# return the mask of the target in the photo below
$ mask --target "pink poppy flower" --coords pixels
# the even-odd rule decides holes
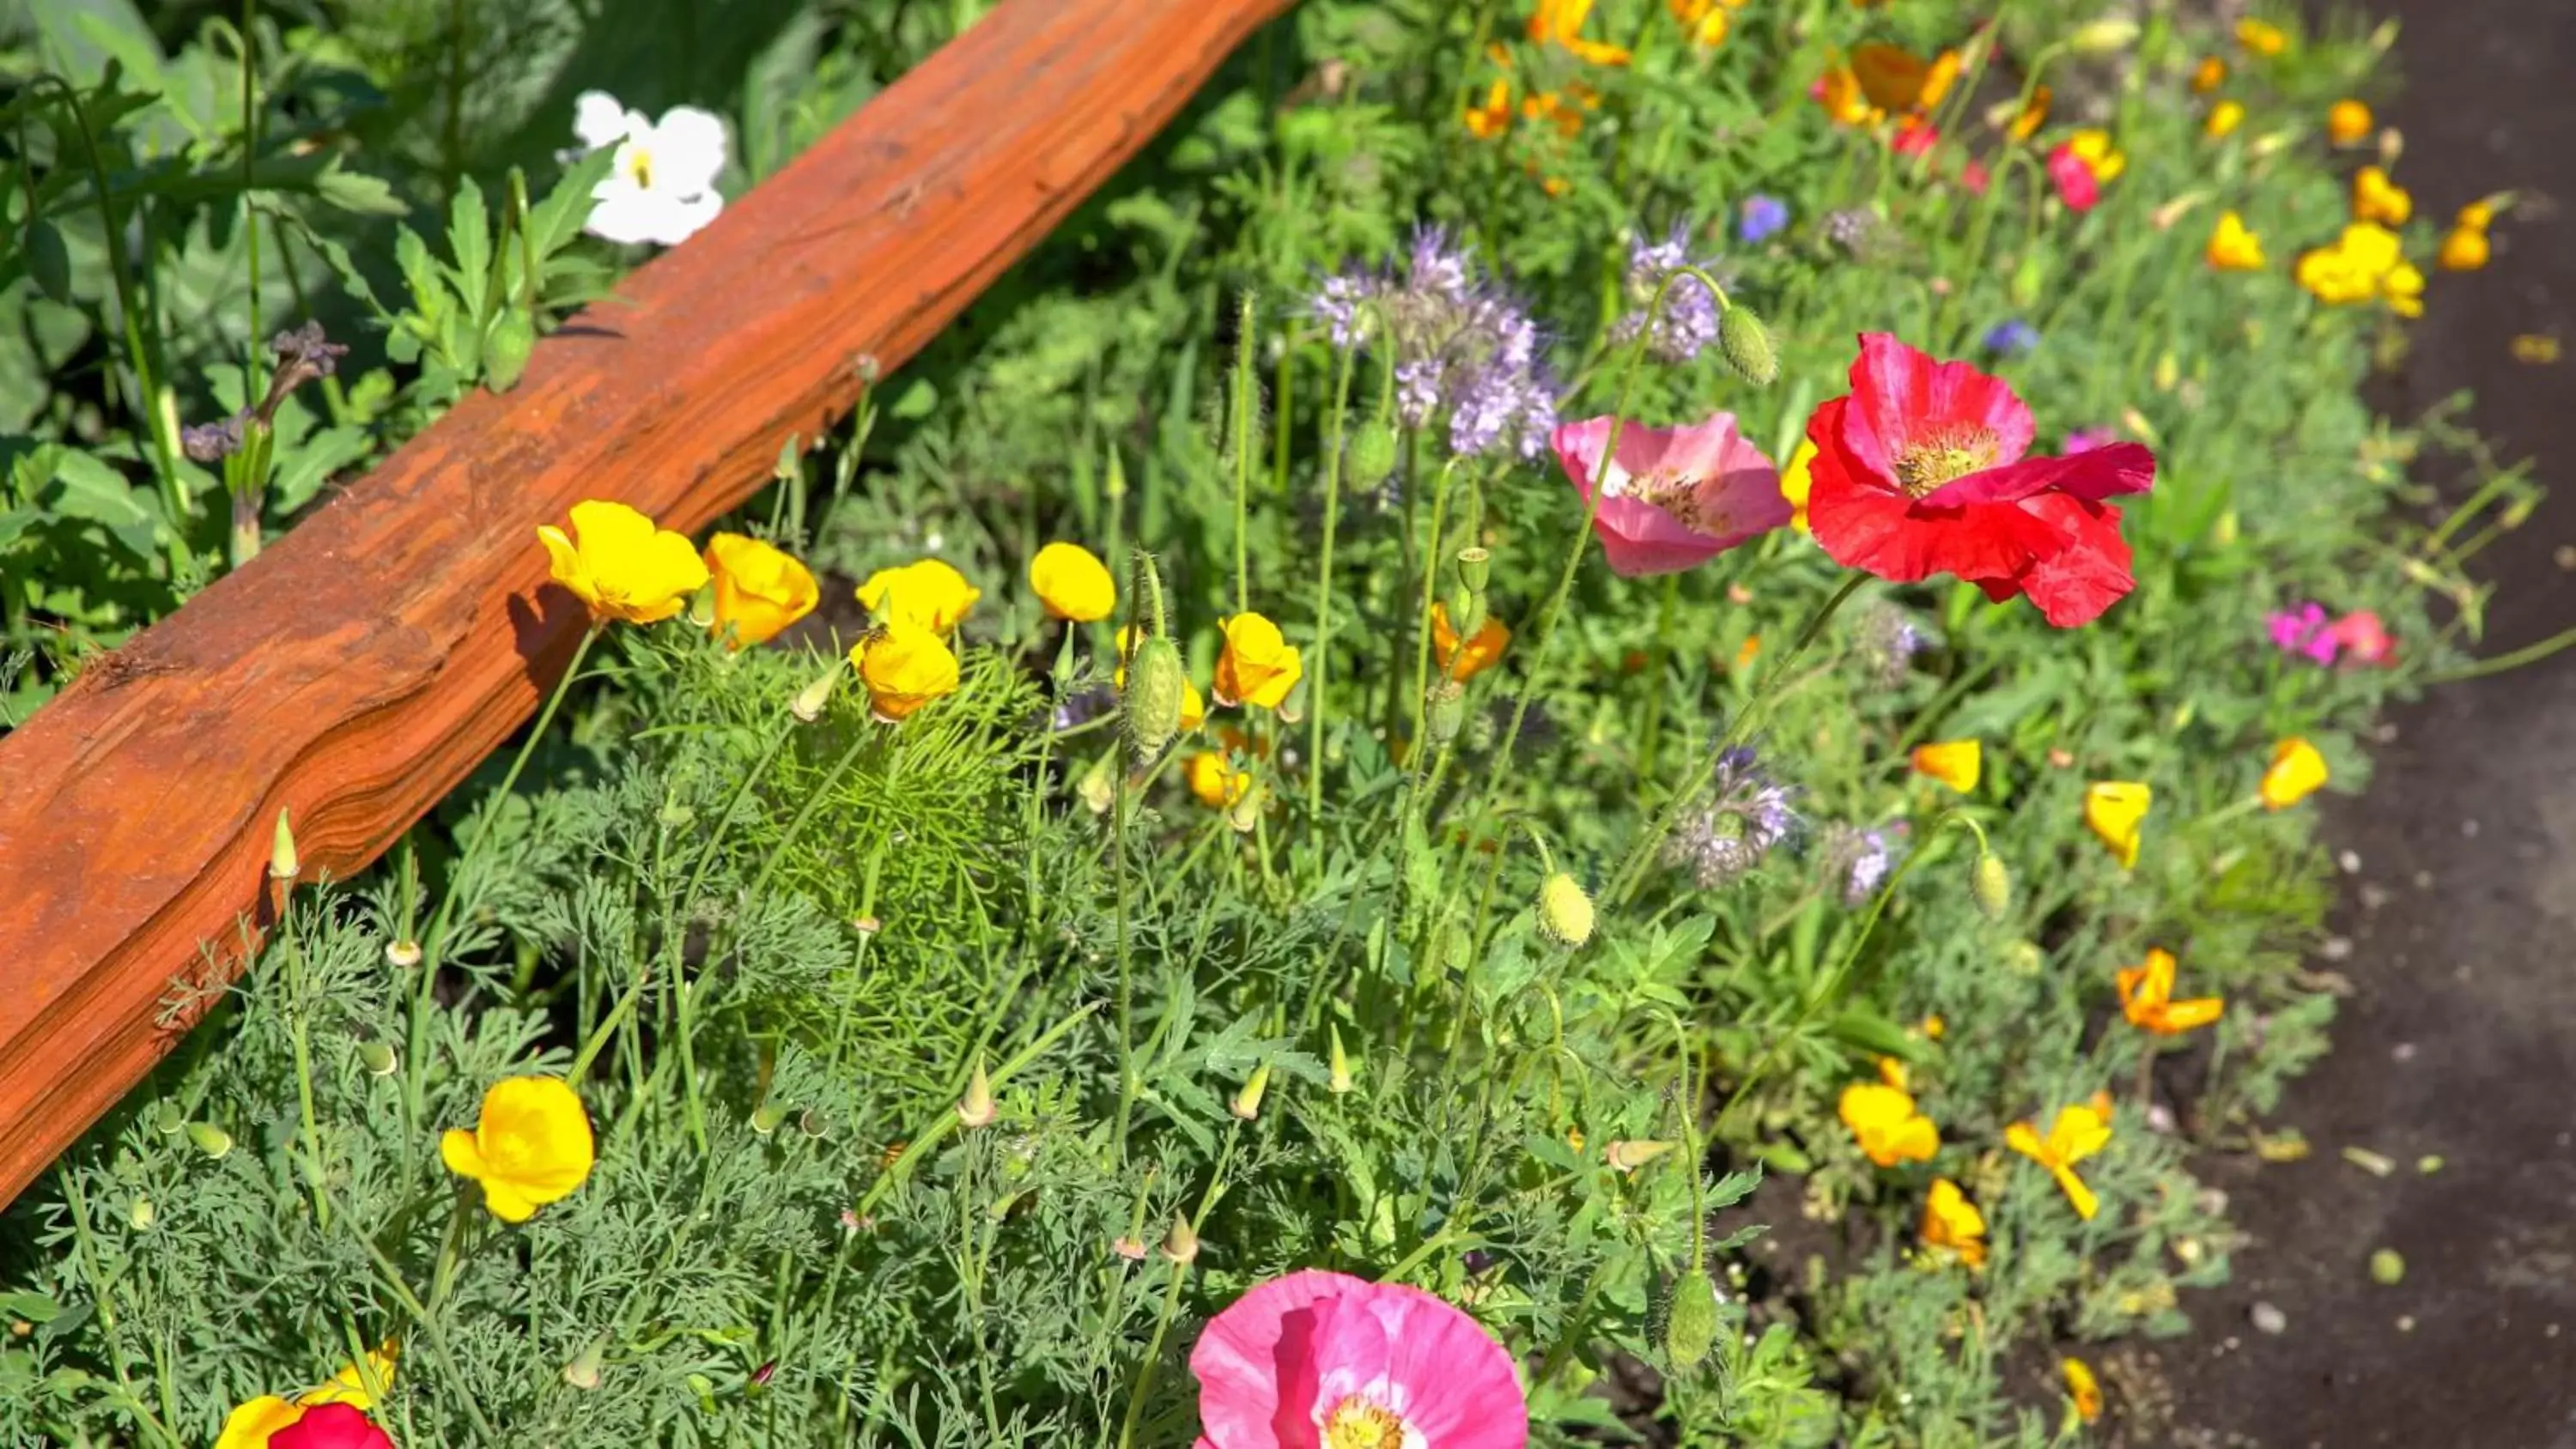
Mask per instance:
[[[2332,642],[2347,652],[2353,661],[2368,666],[2383,666],[2393,663],[2396,645],[2379,616],[2373,610],[2359,610],[2347,614],[2337,621],[2325,632]]]
[[[1597,478],[1602,495],[1594,521],[1612,571],[1628,577],[1682,571],[1789,521],[1794,508],[1781,491],[1779,473],[1772,461],[1739,433],[1734,415],[1720,412],[1693,426],[1662,430],[1631,422],[1619,426],[1616,456],[1600,466],[1614,420],[1606,416],[1558,426],[1551,437],[1560,462],[1588,507]]]
[[[1400,1449],[1525,1449],[1529,1433],[1525,1395],[1509,1353],[1467,1314],[1424,1290],[1310,1269],[1278,1278],[1246,1293],[1208,1324],[1190,1358],[1200,1386],[1201,1449],[1339,1449],[1343,1446]]]
[[[2061,453],[2067,456],[2073,456],[2106,448],[2118,441],[2118,434],[2107,426],[2073,430],[2064,437]]]
[[[2100,199],[2100,183],[2093,167],[2067,144],[2059,144],[2047,157],[2046,170],[2064,204],[2071,210],[2080,214],[2092,209]]]
[[[295,1423],[274,1433],[267,1442],[273,1449],[394,1449],[389,1436],[360,1410],[346,1403],[332,1402],[307,1407]]]

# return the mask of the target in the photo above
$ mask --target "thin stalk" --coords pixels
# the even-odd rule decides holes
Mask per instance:
[[[1245,294],[1239,313],[1232,406],[1234,443],[1234,530],[1237,614],[1249,611],[1248,554],[1248,495],[1252,473],[1256,413],[1252,394],[1256,385],[1252,345],[1255,310],[1250,293]]]
[[[1319,818],[1324,770],[1323,741],[1329,706],[1327,677],[1330,654],[1330,612],[1335,537],[1337,532],[1344,447],[1347,429],[1349,395],[1357,348],[1343,351],[1334,398],[1327,423],[1323,533],[1315,596],[1315,632],[1309,691],[1307,811],[1310,821]]]

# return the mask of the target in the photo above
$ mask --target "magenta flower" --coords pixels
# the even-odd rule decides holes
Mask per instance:
[[[328,1402],[305,1409],[296,1423],[275,1432],[267,1441],[272,1449],[393,1449],[390,1437],[361,1411],[348,1403]]]
[[[2271,613],[2266,620],[2274,646],[2285,652],[2301,654],[2320,664],[2333,664],[2342,643],[2329,626],[2327,613],[2319,603],[2310,601],[2291,611]]]
[[[1509,1353],[1467,1314],[1429,1293],[1405,1285],[1376,1283],[1334,1272],[1308,1269],[1251,1289],[1208,1324],[1190,1358],[1200,1383],[1201,1449],[1338,1449],[1349,1446],[1419,1449],[1525,1449],[1529,1433],[1525,1395]]]
[[[1597,478],[1601,496],[1594,522],[1612,571],[1628,577],[1682,571],[1789,521],[1794,510],[1781,491],[1778,470],[1770,459],[1739,434],[1733,414],[1720,412],[1693,426],[1662,430],[1631,422],[1619,426],[1616,456],[1601,466],[1614,420],[1606,416],[1557,426],[1551,438],[1561,464],[1588,507]]]
[[[2106,427],[2096,427],[2071,431],[2065,436],[2061,451],[2065,456],[2074,456],[2108,447],[2118,441],[2118,435],[2113,429]]]

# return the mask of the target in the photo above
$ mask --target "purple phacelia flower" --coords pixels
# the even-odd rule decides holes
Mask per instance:
[[[1483,275],[1469,252],[1438,228],[1415,233],[1401,279],[1383,272],[1348,270],[1325,279],[1309,302],[1309,313],[1326,322],[1338,347],[1374,342],[1381,322],[1393,346],[1396,420],[1407,429],[1427,428],[1443,410],[1448,414],[1451,451],[1468,457],[1508,447],[1528,457],[1542,447],[1555,418],[1554,387],[1538,362],[1541,335],[1519,302]]]
[[[1796,833],[1800,822],[1794,807],[1795,789],[1770,779],[1749,747],[1735,747],[1721,754],[1712,777],[1706,802],[1686,817],[1664,848],[1667,862],[1690,867],[1700,888],[1714,890],[1741,879]]]
[[[1633,241],[1625,281],[1630,298],[1638,310],[1623,318],[1615,333],[1622,341],[1633,339],[1660,291],[1663,303],[1654,312],[1648,347],[1660,360],[1676,364],[1689,361],[1717,339],[1720,320],[1716,300],[1705,284],[1688,276],[1666,288],[1667,279],[1696,264],[1687,251],[1690,229],[1687,224],[1677,224],[1663,240],[1650,242],[1641,237]]]

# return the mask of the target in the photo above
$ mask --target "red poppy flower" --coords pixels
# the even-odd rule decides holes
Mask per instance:
[[[362,1412],[350,1404],[333,1402],[308,1407],[297,1422],[276,1432],[268,1441],[272,1449],[394,1449],[389,1436]]]
[[[1849,395],[1826,402],[1810,418],[1807,435],[1817,450],[1810,466],[1809,519],[1815,541],[1839,563],[1900,583],[1948,573],[1975,583],[1994,601],[2026,594],[2058,628],[2088,623],[2135,586],[2112,495],[2146,492],[2154,481],[2154,457],[2138,443],[2117,443],[2071,457],[2025,457],[2035,435],[2032,413],[2005,383],[1963,362],[1937,362],[1887,334],[1862,334]]]

